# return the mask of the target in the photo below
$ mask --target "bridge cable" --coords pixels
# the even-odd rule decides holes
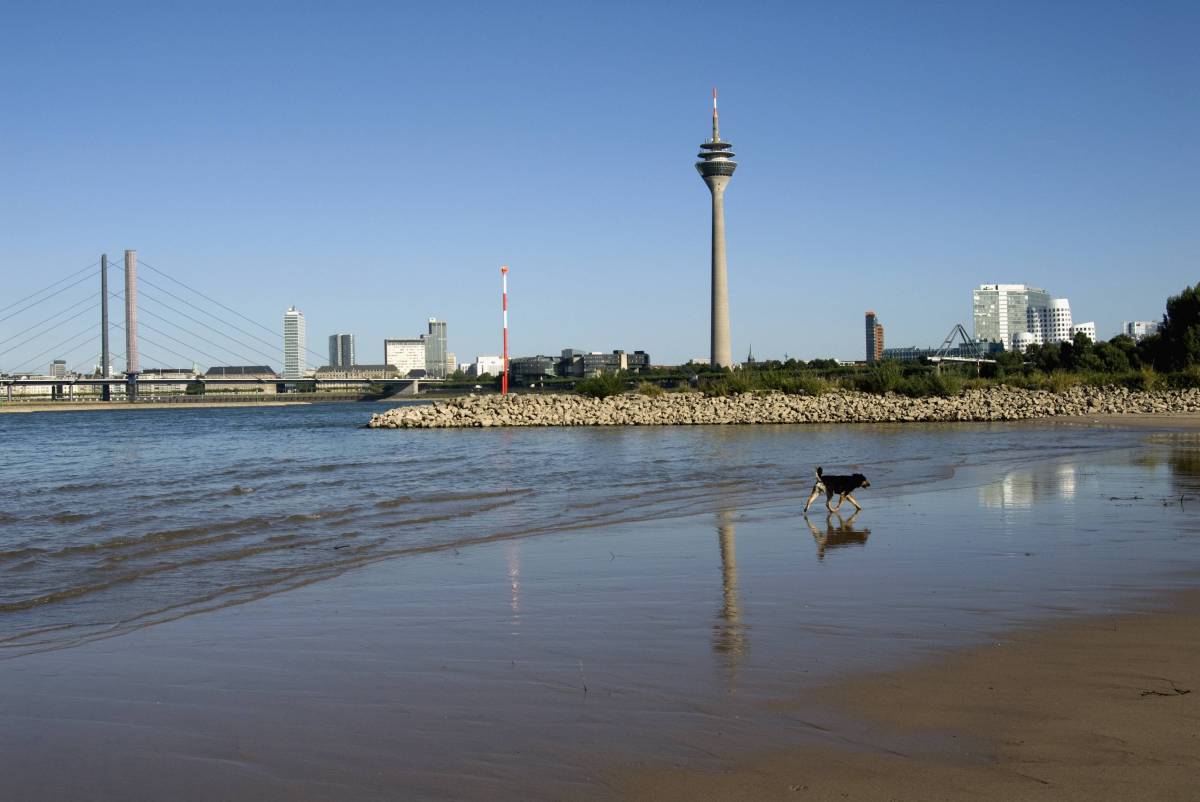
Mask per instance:
[[[229,335],[202,321],[144,292],[143,296],[179,315],[193,321],[208,330],[232,340],[235,344],[270,360],[277,358],[278,354],[269,355],[253,346]],[[211,343],[225,350],[232,351],[225,346],[221,346],[216,343]]]
[[[57,312],[51,316],[16,333],[0,341],[0,346],[18,337],[28,333],[48,322],[77,308],[83,304],[94,300],[94,296],[90,295],[77,302]]]
[[[191,357],[178,353],[167,347],[146,338],[139,336],[139,342],[143,341],[155,347],[163,350],[176,356],[185,361],[194,361]],[[170,365],[162,360],[151,357],[149,355],[140,353],[140,356],[144,356],[151,361],[158,363],[159,367],[170,367]],[[125,331],[124,327],[113,323],[115,328],[123,332]]]
[[[48,330],[45,332],[41,332],[14,345],[3,351],[0,351],[0,357],[30,343],[48,332]],[[99,308],[99,303],[95,303],[91,307],[84,309],[72,316],[58,322],[56,325],[60,326],[95,310]]]
[[[26,297],[13,302],[4,307],[0,307],[0,312],[3,312],[12,307],[20,304],[56,286],[69,280],[74,277],[99,265],[99,260],[90,265],[54,283]]]
[[[87,328],[71,336],[57,344],[33,357],[12,370],[13,374],[24,372],[25,365],[32,365],[45,356],[60,349],[68,343],[77,340],[82,336],[90,333],[94,335],[94,324],[89,324]]]
[[[280,342],[269,342],[225,320],[210,312],[204,311],[203,313],[208,315],[218,322],[260,342],[272,349],[277,349],[281,347]],[[140,281],[145,283],[159,291],[163,292],[182,303],[191,305],[199,311],[199,307],[194,307],[193,303],[164,288],[153,283],[143,277]]]
[[[186,288],[212,303],[249,322],[254,325],[267,331],[276,337],[282,338],[282,334],[244,315],[199,291],[194,288],[145,262],[139,261],[139,263],[170,280]],[[319,359],[324,359],[325,356],[306,347],[305,351]]]
[[[85,276],[80,279],[62,288],[47,296],[27,305],[16,311],[11,313],[0,319],[0,323],[8,320],[64,292],[79,284],[92,278],[91,276]]]

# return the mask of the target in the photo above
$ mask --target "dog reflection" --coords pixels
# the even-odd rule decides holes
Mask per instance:
[[[827,549],[837,548],[847,546],[864,546],[870,534],[870,529],[855,529],[853,523],[858,515],[857,511],[847,519],[843,519],[840,514],[833,512],[827,515],[824,531],[820,530],[808,517],[804,517],[805,522],[810,530],[817,545],[817,554],[818,560],[823,560]]]

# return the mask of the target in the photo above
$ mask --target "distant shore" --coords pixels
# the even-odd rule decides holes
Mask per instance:
[[[114,410],[177,409],[226,408],[239,407],[279,407],[305,405],[312,403],[308,401],[224,401],[202,402],[139,402],[135,403],[117,402],[99,402],[87,401],[81,402],[22,403],[10,403],[0,404],[0,413],[71,412],[103,411]]]
[[[787,394],[779,392],[710,397],[698,392],[667,393],[653,396],[626,393],[601,399],[575,395],[540,395],[476,396],[392,409],[373,415],[367,426],[377,429],[536,426],[704,425],[834,423],[888,423],[954,421],[1005,421],[1068,416],[1105,416],[1139,414],[1200,414],[1200,390],[1131,391],[1125,388],[1076,386],[1059,393],[997,386],[970,390],[956,396],[914,398],[893,393],[877,394],[844,390],[817,395]]]

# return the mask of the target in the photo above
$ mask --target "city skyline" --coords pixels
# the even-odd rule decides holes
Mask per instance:
[[[433,307],[454,322],[458,353],[494,353],[500,348],[495,267],[511,262],[512,352],[532,355],[569,342],[601,344],[634,335],[664,362],[681,362],[705,351],[708,328],[708,211],[679,155],[703,134],[698,109],[716,82],[746,162],[728,215],[733,354],[855,358],[863,308],[878,309],[894,342],[935,345],[953,323],[971,323],[964,290],[993,278],[1061,288],[1107,338],[1127,319],[1157,320],[1165,298],[1193,281],[1197,260],[1200,111],[1188,99],[1200,66],[1194,47],[1200,14],[1188,4],[1158,3],[1155,14],[1108,4],[1055,7],[898,9],[867,3],[846,10],[765,8],[712,31],[698,15],[647,11],[633,30],[617,11],[422,9],[408,14],[370,5],[354,18],[311,7],[288,15],[254,6],[233,32],[218,11],[20,8],[10,16],[23,35],[3,56],[0,76],[12,114],[0,163],[11,189],[0,202],[0,226],[17,265],[4,287],[14,298],[124,242],[272,328],[281,302],[302,304],[314,332],[353,331],[374,344]],[[142,51],[91,62],[86,43],[129,30],[139,38]],[[514,182],[509,139],[476,136],[504,116],[519,121],[523,163]],[[397,53],[392,35],[412,25],[465,32],[455,41],[436,36]],[[712,64],[707,53],[729,34],[761,42]],[[80,126],[133,104],[141,108],[140,125]],[[621,152],[621,170],[596,170],[594,155]],[[507,36],[526,45],[515,62],[497,57]],[[216,64],[208,56],[218,44],[231,58]],[[592,296],[581,314],[576,287]],[[136,69],[152,56],[156,70]]]

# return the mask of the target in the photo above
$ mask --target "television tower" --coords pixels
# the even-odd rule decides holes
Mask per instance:
[[[729,319],[724,213],[724,191],[737,166],[733,159],[732,145],[720,139],[718,122],[717,91],[713,88],[713,125],[711,141],[703,143],[695,166],[710,190],[712,198],[711,295],[711,346],[710,365],[717,367],[727,367],[732,365]]]

